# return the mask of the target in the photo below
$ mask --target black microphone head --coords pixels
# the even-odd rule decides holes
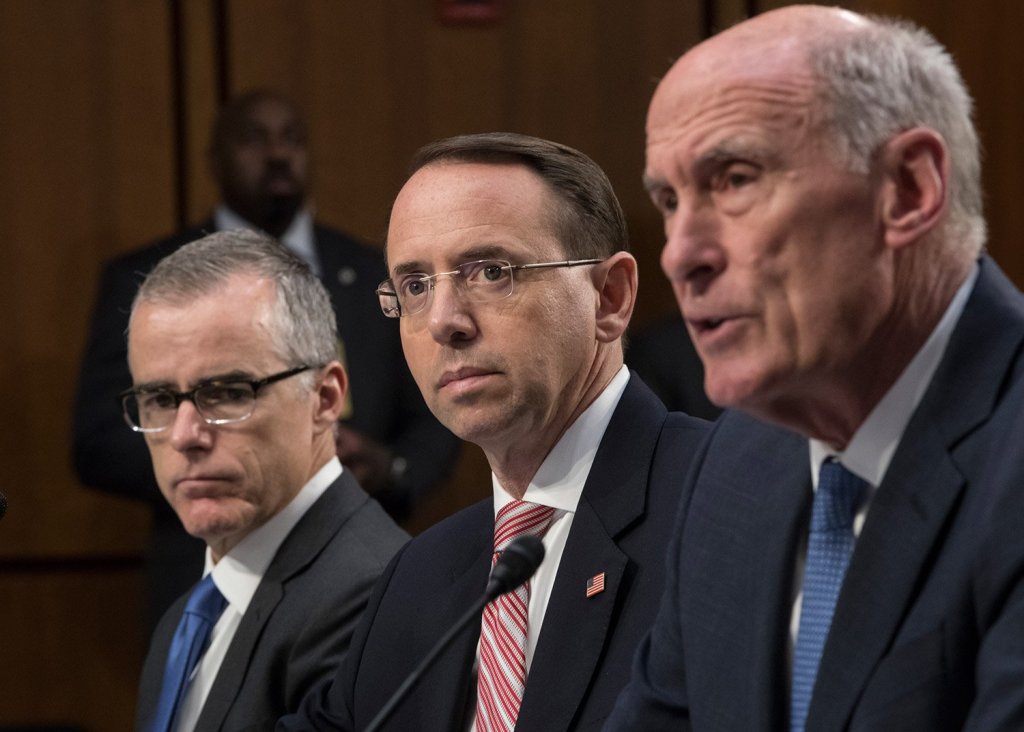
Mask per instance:
[[[534,536],[521,536],[510,543],[499,557],[491,573],[487,589],[487,595],[491,599],[517,588],[533,575],[543,560],[545,553],[544,545],[540,539]]]
[[[2,519],[6,513],[7,509],[7,499],[5,495],[0,491],[0,519]]]

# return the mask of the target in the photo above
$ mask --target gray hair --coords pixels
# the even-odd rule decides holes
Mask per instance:
[[[271,337],[278,356],[295,365],[319,366],[337,358],[336,318],[327,292],[305,262],[268,235],[252,231],[237,229],[211,234],[182,247],[160,261],[142,283],[132,307],[133,312],[140,302],[182,305],[218,289],[233,275],[252,274],[275,282],[277,297],[272,310]]]
[[[619,251],[629,251],[628,232],[623,212],[609,180],[601,168],[588,156],[568,146],[540,138],[510,132],[491,132],[446,138],[424,146],[415,154],[409,173],[409,178],[418,170],[433,163],[452,162],[523,165],[538,175],[556,196],[554,203],[554,229],[569,258],[605,258]]]
[[[986,238],[980,175],[980,145],[972,119],[973,101],[950,54],[928,31],[906,21],[870,16],[869,21],[853,32],[823,35],[822,42],[813,44],[809,53],[810,66],[821,82],[820,92],[827,120],[839,134],[838,149],[842,162],[856,172],[866,173],[882,145],[894,134],[920,125],[935,130],[944,138],[950,155],[950,214],[944,226],[948,246],[974,259],[983,248]]]

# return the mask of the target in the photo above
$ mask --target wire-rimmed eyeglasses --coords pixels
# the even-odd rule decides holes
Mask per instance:
[[[120,394],[125,422],[135,431],[145,433],[161,432],[173,424],[178,408],[183,401],[191,401],[204,421],[213,426],[243,421],[251,417],[254,411],[259,390],[268,385],[314,368],[313,366],[302,365],[259,379],[222,379],[205,381],[189,391],[179,392],[164,388],[129,389]]]
[[[522,264],[513,265],[507,260],[489,259],[463,263],[451,271],[425,275],[421,273],[409,273],[382,282],[376,290],[383,313],[390,318],[404,317],[418,313],[429,305],[437,280],[442,277],[450,277],[458,290],[473,302],[485,302],[499,300],[510,296],[513,291],[513,272],[519,270],[581,266],[601,263],[603,259],[588,259]]]

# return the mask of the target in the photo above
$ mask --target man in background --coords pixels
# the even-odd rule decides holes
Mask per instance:
[[[170,254],[146,277],[132,308],[127,349],[133,385],[121,395],[126,422],[145,437],[160,490],[188,533],[206,544],[203,580],[173,605],[158,624],[142,674],[137,713],[138,730],[267,729],[279,715],[296,709],[299,701],[317,683],[329,677],[345,653],[376,578],[407,537],[337,460],[334,429],[346,399],[347,376],[337,357],[334,317],[326,291],[302,261],[268,236],[242,229],[209,235]]]
[[[634,675],[606,728],[610,730],[840,730],[1024,729],[1024,543],[1020,539],[1022,450],[1009,422],[1023,410],[1024,298],[983,251],[985,240],[978,143],[968,94],[949,54],[928,33],[911,25],[820,6],[791,6],[756,17],[702,43],[679,60],[658,86],[648,113],[645,183],[664,220],[666,241],[661,260],[705,369],[705,388],[714,403],[736,409],[721,416],[684,488],[689,499],[669,551],[667,589],[656,624],[638,652]]]
[[[150,502],[154,507],[154,523],[146,558],[148,621],[150,627],[174,598],[190,586],[202,563],[202,545],[188,536],[160,496],[142,439],[126,431],[116,395],[131,383],[127,369],[125,336],[129,308],[142,277],[163,257],[208,232],[237,228],[258,229],[280,240],[308,264],[330,293],[338,325],[339,348],[351,383],[337,430],[337,451],[342,461],[395,518],[407,517],[415,503],[447,477],[457,454],[458,441],[432,417],[408,372],[394,326],[380,317],[374,290],[384,268],[380,252],[364,246],[343,233],[316,224],[308,204],[309,155],[305,120],[292,102],[274,91],[256,90],[237,97],[220,110],[211,134],[210,162],[222,199],[210,220],[167,239],[112,260],[104,267],[81,369],[74,417],[74,463],[81,482],[108,492]]]
[[[445,520],[418,536],[393,562],[378,585],[342,674],[303,704],[302,716],[282,723],[284,729],[363,729],[433,645],[484,592],[492,564],[509,543],[523,534],[540,537],[546,548],[545,560],[526,586],[487,605],[483,618],[456,638],[384,727],[390,730],[589,730],[607,715],[627,678],[634,648],[652,620],[662,587],[664,546],[678,505],[680,483],[707,423],[669,411],[623,363],[622,339],[633,311],[637,288],[636,260],[630,255],[624,217],[607,177],[591,159],[564,145],[521,135],[494,133],[445,139],[421,150],[391,212],[387,249],[390,278],[379,288],[383,313],[398,319],[406,357],[430,408],[456,435],[483,448],[492,472],[493,496]]]

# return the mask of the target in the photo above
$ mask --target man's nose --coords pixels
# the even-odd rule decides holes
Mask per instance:
[[[169,427],[171,445],[175,450],[182,451],[197,447],[208,447],[211,442],[213,427],[205,421],[192,401],[186,399],[181,401],[175,413],[173,421]]]
[[[666,240],[660,256],[662,270],[673,285],[702,287],[725,267],[724,251],[719,240],[720,229],[712,204],[708,202],[692,202],[680,200],[675,211],[665,221]]]

